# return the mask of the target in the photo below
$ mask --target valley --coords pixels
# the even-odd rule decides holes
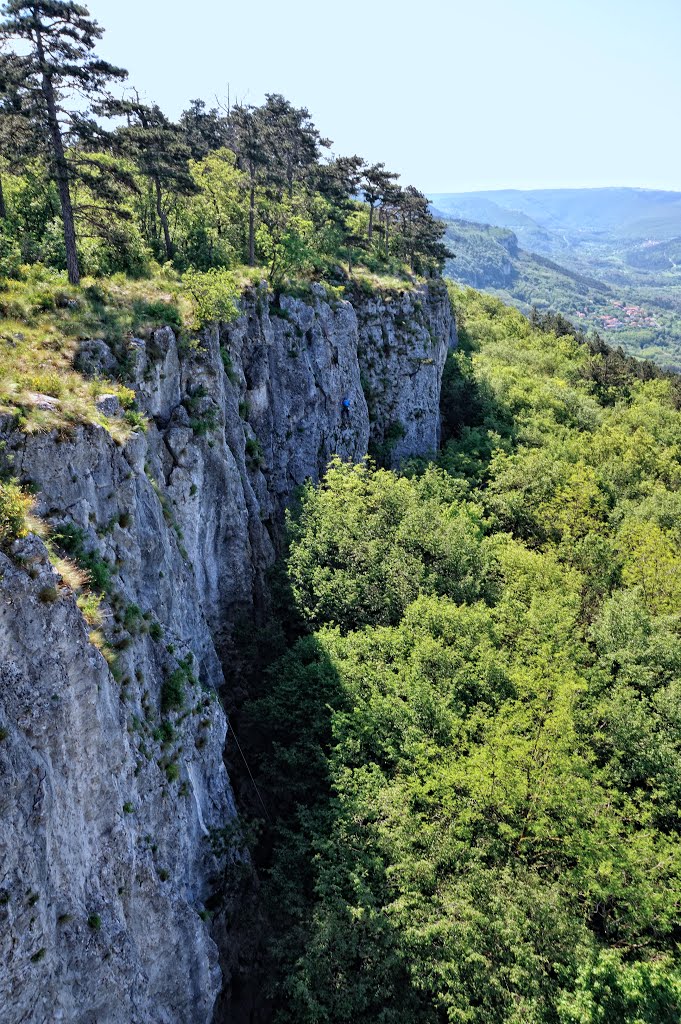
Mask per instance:
[[[586,331],[597,331],[630,354],[650,359],[667,368],[681,367],[681,193],[636,189],[579,189],[432,195],[431,200],[436,212],[447,221],[446,241],[455,256],[447,262],[446,274],[457,282],[485,289],[526,312],[533,308],[558,311]]]

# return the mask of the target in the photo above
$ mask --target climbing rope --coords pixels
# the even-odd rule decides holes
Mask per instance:
[[[259,789],[242,749],[235,731],[230,719],[227,719],[230,732],[234,737],[235,742],[259,800],[267,819],[271,825],[272,821]]]

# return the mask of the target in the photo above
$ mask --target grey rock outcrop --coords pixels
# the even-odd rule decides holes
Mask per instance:
[[[102,655],[90,642],[87,628],[71,592],[60,584],[41,542],[33,538],[16,544],[12,559],[0,554],[0,777],[0,1018],[8,1022],[172,1022],[209,1020],[220,983],[217,950],[199,913],[210,892],[208,877],[218,868],[207,840],[210,828],[222,828],[235,812],[221,755],[226,727],[220,705],[206,692],[191,686],[191,710],[184,722],[176,722],[174,742],[165,749],[143,725],[158,718],[155,672],[168,654],[145,657],[147,696],[123,697],[124,679],[117,683]],[[180,765],[178,779],[172,783],[163,763]]]
[[[401,293],[340,301],[316,285],[306,297],[273,296],[262,286],[245,295],[238,321],[204,330],[196,341],[182,347],[170,327],[128,344],[127,360],[148,426],[121,446],[102,425],[78,425],[67,434],[24,435],[8,419],[0,422],[0,438],[14,475],[37,488],[36,514],[97,568],[107,589],[101,606],[109,663],[95,646],[71,591],[52,566],[44,542],[31,536],[0,559],[0,1017],[4,1023],[61,1021],[76,1024],[207,1024],[223,981],[204,906],[242,855],[228,838],[237,813],[222,758],[227,722],[216,693],[222,690],[236,626],[267,608],[266,575],[281,542],[284,510],[297,486],[320,477],[333,453],[357,461],[372,447],[390,465],[437,448],[440,383],[446,352],[456,338],[446,293],[436,284]],[[112,362],[103,341],[81,345],[80,366],[95,373]],[[237,957],[222,949],[223,966]]]
[[[396,295],[388,302],[377,299],[369,299],[357,304],[359,336],[359,361],[369,405],[371,443],[389,464],[395,466],[412,456],[423,456],[437,451],[440,439],[440,398],[442,375],[448,349],[456,346],[456,331],[445,286],[440,282],[428,288]]]

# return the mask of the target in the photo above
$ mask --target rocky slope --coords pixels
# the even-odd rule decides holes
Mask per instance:
[[[130,343],[127,357],[140,404],[150,423],[121,447],[102,426],[83,425],[65,434],[25,436],[9,419],[0,424],[3,457],[17,477],[36,488],[36,512],[52,530],[66,530],[77,551],[93,553],[108,577],[104,602],[109,662],[93,644],[73,594],[53,569],[43,542],[31,536],[0,557],[0,1000],[3,1021],[144,1024],[209,1022],[224,975],[238,970],[238,943],[222,940],[221,972],[206,910],[239,874],[242,855],[233,837],[236,811],[222,756],[227,722],[219,700],[236,624],[266,608],[266,574],[277,553],[286,503],[298,484],[319,477],[332,454],[360,460],[371,447],[389,464],[436,449],[439,433],[439,392],[444,359],[456,336],[446,292],[438,283],[411,291],[342,301],[315,287],[305,298],[270,295],[263,286],[244,295],[241,318],[181,345],[168,327]],[[89,373],[110,371],[114,355],[102,341],[83,342],[78,365]],[[117,403],[103,398],[101,408],[116,417]]]

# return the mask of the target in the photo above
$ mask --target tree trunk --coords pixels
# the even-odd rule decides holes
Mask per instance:
[[[249,204],[249,266],[255,266],[255,241],[254,237],[255,233],[255,176],[251,169],[250,193]]]
[[[7,212],[1,174],[0,176],[0,219],[5,220],[7,216]]]
[[[78,261],[74,216],[70,193],[68,167],[59,122],[55,95],[51,75],[46,69],[45,56],[41,35],[38,31],[36,41],[36,48],[41,71],[42,94],[45,101],[55,174],[59,195],[63,223],[67,270],[69,282],[73,285],[80,284],[80,271]]]
[[[368,238],[368,242],[371,243],[373,234],[374,207],[372,202],[369,206],[370,206],[369,213]]]
[[[162,197],[160,181],[157,175],[154,179],[156,199],[156,211],[163,229],[165,247],[167,260],[172,261],[174,253],[174,248],[170,233],[168,218],[162,206]]]
[[[153,185],[150,178],[147,184],[147,199],[148,221],[148,229],[149,239],[155,243],[158,241],[158,229],[156,219],[155,203]]]

